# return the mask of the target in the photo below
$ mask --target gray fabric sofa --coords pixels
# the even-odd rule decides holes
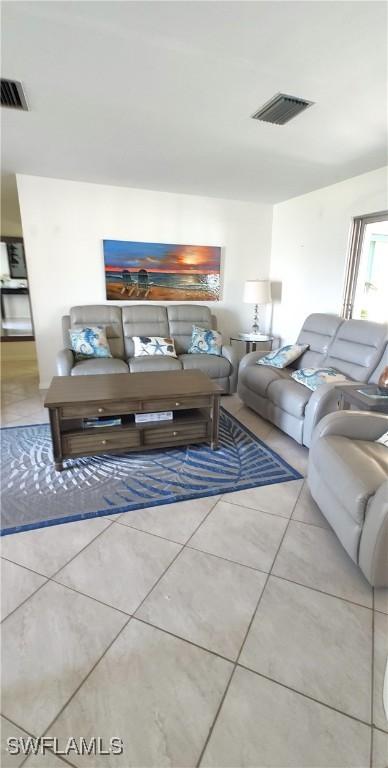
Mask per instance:
[[[238,382],[238,394],[245,404],[305,446],[310,446],[314,428],[323,416],[339,409],[339,398],[334,383],[323,384],[314,392],[291,378],[292,372],[297,368],[331,366],[349,378],[351,383],[358,382],[377,381],[377,372],[388,364],[387,353],[388,325],[358,320],[345,320],[335,315],[317,313],[307,317],[296,342],[310,345],[305,353],[292,365],[284,369],[257,365],[258,359],[266,353],[262,351],[247,354],[241,361]]]
[[[201,370],[222,387],[226,394],[236,391],[238,364],[236,354],[230,345],[222,345],[222,356],[203,354],[189,354],[188,349],[191,339],[193,324],[208,329],[216,327],[215,320],[208,307],[190,304],[172,305],[168,306],[135,304],[128,306],[90,305],[72,307],[70,313],[62,318],[62,325],[64,349],[58,353],[56,364],[57,374],[61,376],[93,375],[103,373],[109,373],[193,369]],[[81,328],[86,325],[100,325],[104,326],[113,357],[76,361],[70,347],[69,328]],[[174,358],[161,355],[134,357],[133,336],[150,336],[173,337],[178,357]]]
[[[375,441],[388,429],[388,416],[374,412],[342,411],[324,417],[315,429],[309,454],[308,473],[308,484],[313,497],[349,555],[359,566],[370,584],[377,587],[388,587],[388,447]]]

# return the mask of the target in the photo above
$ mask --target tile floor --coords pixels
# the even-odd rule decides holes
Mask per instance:
[[[383,679],[388,649],[388,590],[372,590],[347,556],[314,503],[303,479],[284,484],[12,535],[2,539],[2,767],[57,768],[61,766],[182,767],[190,766],[308,768],[385,768],[388,764],[388,723],[383,706]],[[33,360],[26,349],[24,362],[12,360],[3,370],[3,425],[46,421]],[[45,735],[56,736],[62,746],[69,737],[118,737],[124,740],[124,756],[78,756],[12,757],[4,751],[7,736]],[[299,470],[305,473],[307,452],[243,406],[237,397],[225,398],[223,405]]]

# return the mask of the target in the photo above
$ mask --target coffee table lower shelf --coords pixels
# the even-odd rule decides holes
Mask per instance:
[[[109,453],[126,453],[132,451],[148,450],[208,442],[213,450],[218,449],[218,397],[214,397],[213,408],[191,409],[187,411],[175,411],[173,419],[159,422],[152,421],[140,423],[130,422],[115,426],[83,428],[81,419],[78,426],[74,427],[74,420],[64,419],[60,417],[60,408],[49,408],[51,431],[53,442],[55,469],[61,472],[64,468],[63,461],[67,459]],[[132,418],[127,414],[121,414],[122,419]]]

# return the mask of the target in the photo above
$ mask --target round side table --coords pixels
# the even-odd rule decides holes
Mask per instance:
[[[269,350],[272,350],[272,346],[274,339],[274,337],[267,335],[262,334],[246,333],[240,333],[230,337],[230,343],[234,342],[232,341],[245,342],[246,348],[246,353],[249,353],[251,351],[256,351],[258,345],[267,344]]]

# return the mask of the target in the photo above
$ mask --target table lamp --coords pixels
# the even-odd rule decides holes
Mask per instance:
[[[267,304],[271,302],[271,291],[270,282],[267,280],[249,280],[245,282],[244,289],[243,302],[253,304],[255,305],[254,312],[254,319],[252,327],[252,333],[256,335],[259,334],[259,328],[258,305]]]

